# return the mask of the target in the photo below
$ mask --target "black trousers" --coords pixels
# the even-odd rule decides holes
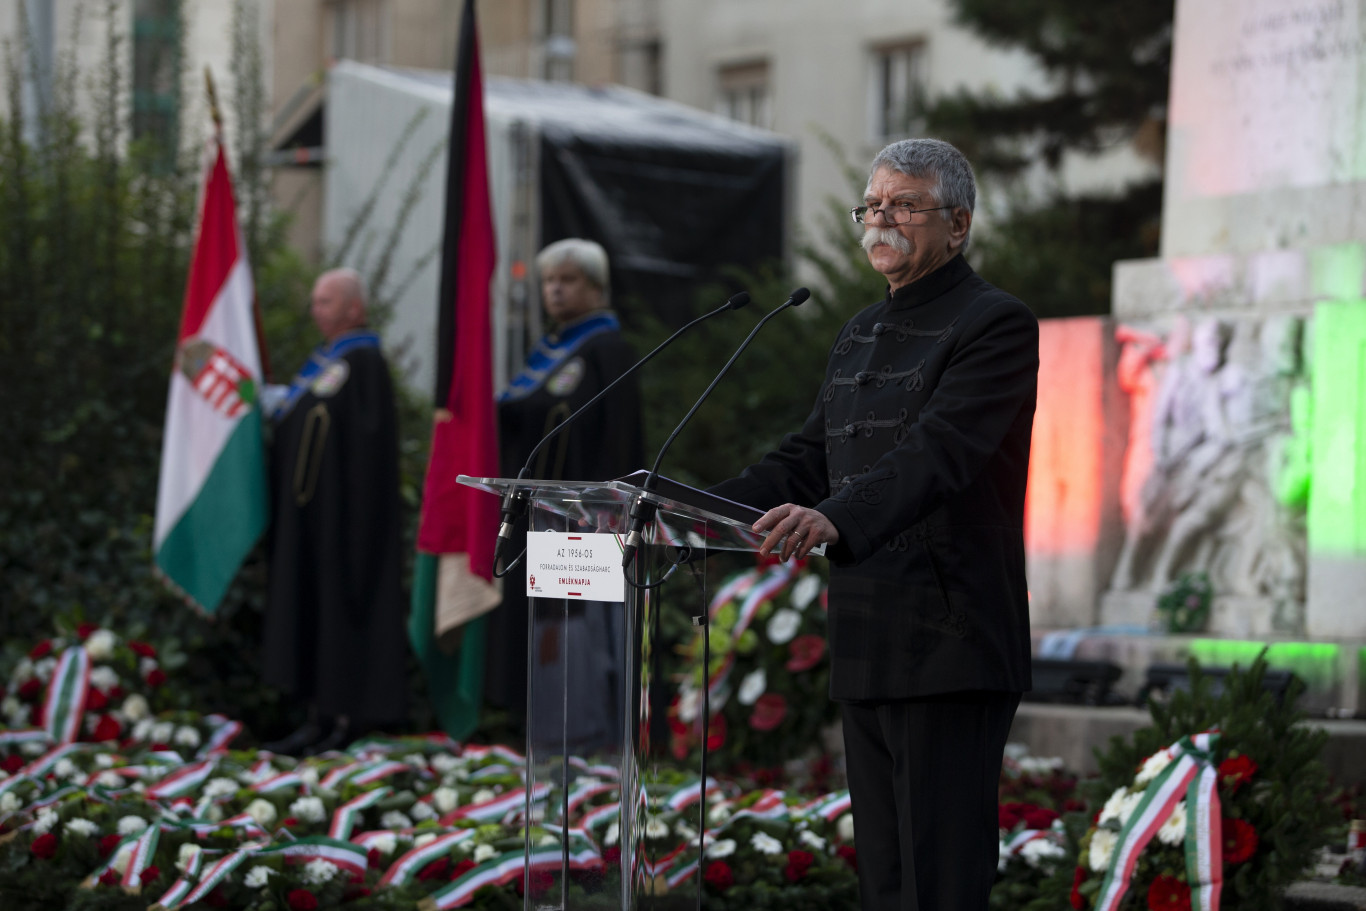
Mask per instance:
[[[1019,693],[971,692],[897,701],[842,704],[843,732],[853,811],[861,905],[864,911],[985,911],[998,859],[998,784],[1004,748],[1020,698]]]

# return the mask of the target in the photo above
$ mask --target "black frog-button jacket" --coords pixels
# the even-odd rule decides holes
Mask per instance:
[[[825,380],[805,426],[740,476],[711,488],[715,493],[765,509],[789,502],[817,508],[839,529],[840,542],[830,549],[830,695],[839,700],[897,699],[971,690],[1026,691],[1030,685],[1030,651],[1023,529],[1025,490],[1038,372],[1038,322],[1025,304],[981,279],[961,256],[859,313],[844,326],[830,354]]]

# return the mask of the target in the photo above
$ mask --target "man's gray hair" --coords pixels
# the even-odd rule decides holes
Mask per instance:
[[[914,178],[931,180],[931,190],[939,205],[966,209],[971,213],[975,210],[976,184],[973,171],[965,156],[954,146],[944,141],[930,138],[917,138],[898,141],[885,146],[873,160],[869,173],[869,182],[881,168],[888,168]],[[965,253],[970,242],[970,227],[960,251]],[[939,214],[946,220],[951,220],[952,210],[945,210]]]
[[[596,242],[580,238],[566,238],[550,244],[539,252],[535,261],[538,272],[542,273],[546,270],[567,262],[577,267],[587,279],[602,291],[604,302],[609,299],[610,281],[608,257],[604,248]]]

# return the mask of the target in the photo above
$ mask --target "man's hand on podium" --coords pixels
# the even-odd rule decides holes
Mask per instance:
[[[771,509],[752,525],[752,530],[758,533],[768,533],[758,551],[763,556],[777,551],[780,560],[805,557],[813,548],[823,544],[832,545],[839,541],[839,532],[825,515],[814,509],[798,506],[789,503]]]

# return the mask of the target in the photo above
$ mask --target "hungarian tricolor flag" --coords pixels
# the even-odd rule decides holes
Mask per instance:
[[[424,490],[409,626],[410,642],[427,677],[438,719],[446,733],[459,739],[468,736],[476,726],[483,691],[484,615],[501,601],[492,579],[493,553],[498,521],[499,498],[458,484],[457,476],[493,477],[498,469],[492,374],[490,284],[497,256],[488,183],[482,84],[473,0],[467,0],[462,17],[455,71],[446,179],[445,217],[438,310],[437,358],[433,439]]]
[[[230,180],[221,144],[215,141],[202,200],[202,211],[187,284],[174,363],[170,378],[154,530],[154,559],[157,572],[184,597],[208,613],[216,609],[242,561],[268,523],[268,509],[261,422],[257,399],[262,370],[256,330],[254,289],[246,253],[237,224]]]

